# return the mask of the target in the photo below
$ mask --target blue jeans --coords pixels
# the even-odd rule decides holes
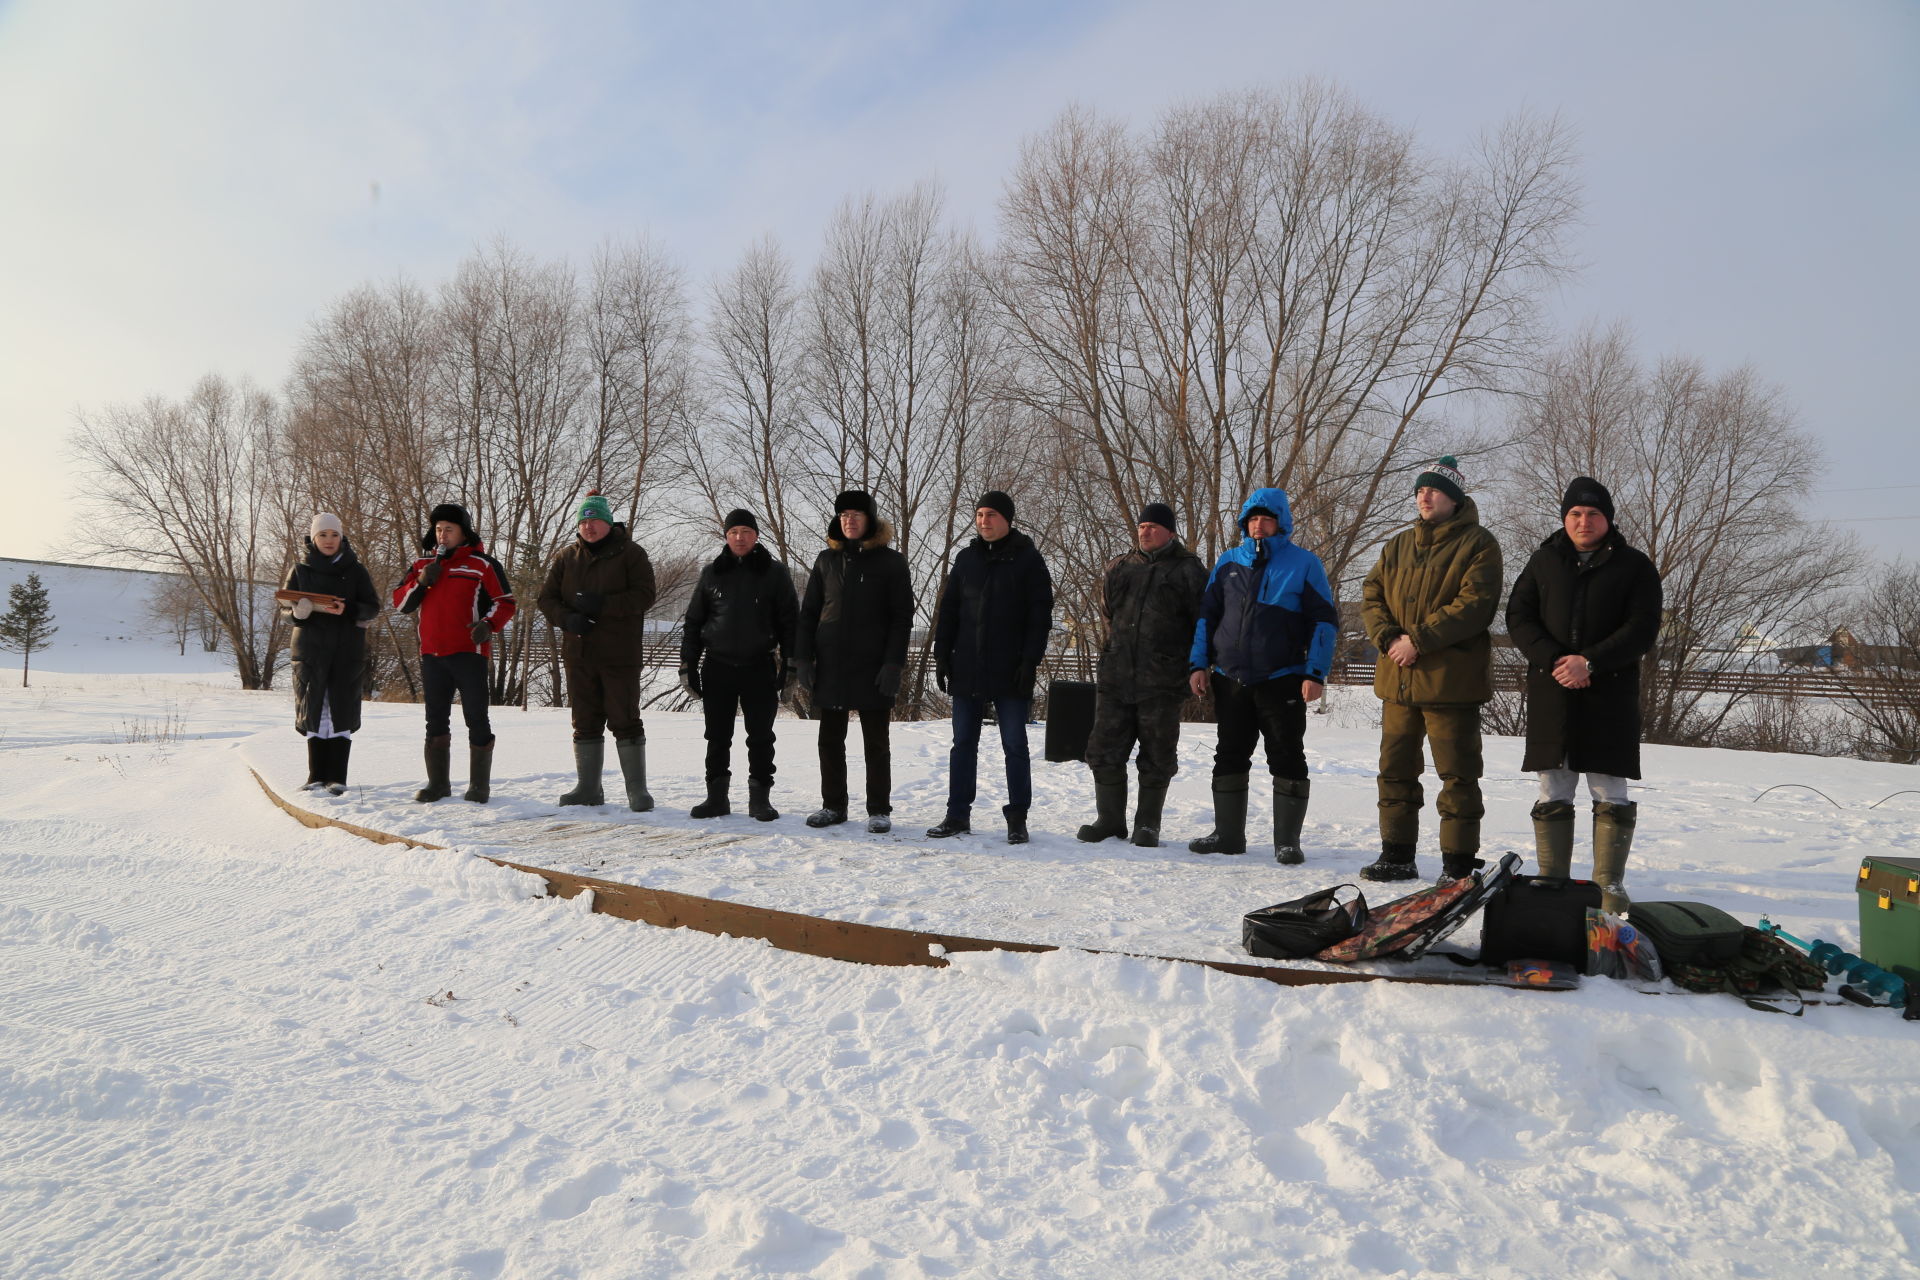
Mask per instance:
[[[994,698],[956,695],[952,699],[953,744],[950,756],[950,789],[946,818],[967,820],[977,791],[978,746],[989,700],[994,708],[1007,767],[1009,809],[1024,816],[1031,805],[1031,771],[1026,726],[1031,701],[1024,698]]]

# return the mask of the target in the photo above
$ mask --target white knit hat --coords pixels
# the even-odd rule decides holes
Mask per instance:
[[[321,512],[313,516],[310,524],[309,537],[315,536],[324,531],[330,531],[344,535],[344,526],[336,515],[326,512]]]

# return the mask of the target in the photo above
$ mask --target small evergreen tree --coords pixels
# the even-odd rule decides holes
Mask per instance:
[[[15,583],[9,589],[9,608],[0,618],[0,649],[23,654],[22,687],[27,687],[31,653],[46,647],[58,628],[52,625],[52,614],[47,591],[37,573],[30,573],[23,583]]]

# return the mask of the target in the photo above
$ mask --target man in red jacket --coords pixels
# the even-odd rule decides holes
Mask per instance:
[[[450,503],[436,506],[431,513],[431,530],[420,542],[425,556],[415,562],[391,598],[399,613],[416,613],[425,703],[427,785],[415,793],[416,802],[431,802],[450,795],[450,716],[455,692],[459,694],[470,743],[470,783],[463,798],[483,804],[490,798],[490,767],[495,738],[489,722],[488,661],[491,637],[504,627],[517,608],[502,566],[485,551],[465,508]]]

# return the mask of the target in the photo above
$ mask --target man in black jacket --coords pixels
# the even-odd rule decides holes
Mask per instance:
[[[1661,579],[1649,557],[1628,545],[1615,528],[1613,498],[1600,482],[1583,476],[1571,481],[1561,503],[1563,525],[1536,550],[1512,589],[1506,617],[1509,635],[1529,663],[1526,748],[1522,768],[1540,773],[1541,798],[1532,811],[1541,875],[1567,876],[1571,861],[1578,775],[1585,773],[1593,803],[1593,878],[1601,887],[1606,911],[1625,910],[1624,873],[1637,819],[1637,805],[1628,800],[1627,780],[1640,778],[1639,665],[1658,639],[1663,603]]]
[[[1004,491],[993,490],[980,497],[975,514],[976,537],[957,554],[938,605],[935,647],[937,687],[952,696],[953,744],[950,756],[950,790],[945,818],[925,834],[938,839],[970,832],[970,809],[976,794],[978,742],[989,701],[993,706],[1007,763],[1009,803],[1003,807],[1009,844],[1028,842],[1027,816],[1031,801],[1031,772],[1026,727],[1034,685],[1050,633],[1053,596],[1049,570],[1030,537],[1013,528],[1014,502]]]
[[[1187,695],[1188,656],[1208,575],[1204,564],[1177,539],[1172,507],[1157,502],[1144,505],[1136,524],[1136,547],[1108,563],[1103,586],[1103,610],[1110,628],[1098,669],[1095,715],[1086,754],[1095,787],[1096,819],[1078,830],[1078,838],[1089,843],[1128,835],[1126,759],[1138,741],[1139,796],[1130,839],[1136,846],[1157,847],[1165,795],[1176,770],[1181,706]]]
[[[819,828],[846,822],[849,801],[846,750],[849,714],[859,713],[866,766],[866,797],[869,832],[882,833],[891,829],[890,715],[901,684],[915,605],[905,557],[891,547],[892,525],[878,517],[871,494],[851,489],[835,497],[835,516],[826,533],[827,548],[818,554],[800,610],[795,652],[799,686],[808,690],[819,721],[819,752],[822,780],[822,808],[807,818],[808,826]]]
[[[745,722],[749,769],[749,814],[762,822],[779,817],[769,800],[774,772],[774,720],[781,691],[793,675],[797,598],[787,568],[760,545],[757,518],[747,509],[734,509],[724,520],[727,548],[703,569],[684,619],[680,674],[687,692],[704,702],[707,798],[689,814],[698,819],[730,814],[728,793],[735,708]]]

